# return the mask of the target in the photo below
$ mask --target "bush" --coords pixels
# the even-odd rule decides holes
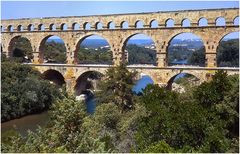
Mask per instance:
[[[1,98],[2,101],[1,106],[1,122],[5,121],[23,116],[28,114],[41,112],[44,110],[48,109],[55,100],[57,98],[61,96],[60,92],[55,86],[44,80],[40,76],[40,72],[39,72],[27,65],[25,65],[11,61],[3,61],[2,64],[2,68],[1,77],[2,81]]]

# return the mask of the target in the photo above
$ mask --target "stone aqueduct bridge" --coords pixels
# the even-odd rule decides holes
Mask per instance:
[[[239,32],[239,26],[234,25],[234,19],[239,16],[239,8],[231,8],[229,9],[193,10],[149,13],[125,14],[107,15],[72,17],[62,17],[22,19],[2,20],[1,25],[5,30],[1,32],[2,42],[2,50],[7,56],[11,56],[13,50],[12,45],[17,37],[25,37],[30,41],[33,51],[33,56],[34,56],[32,65],[41,71],[42,73],[50,69],[59,71],[64,77],[68,90],[72,91],[76,83],[77,78],[86,72],[91,71],[97,71],[103,73],[110,66],[104,65],[77,65],[76,52],[83,40],[87,37],[96,34],[106,39],[110,47],[113,54],[113,64],[116,65],[125,60],[124,48],[129,38],[137,34],[145,34],[152,38],[156,46],[157,66],[129,66],[129,69],[136,70],[141,73],[151,76],[155,83],[162,84],[167,84],[175,76],[181,72],[189,73],[197,77],[202,81],[208,80],[215,71],[219,69],[223,69],[227,70],[229,74],[238,73],[238,68],[217,68],[216,63],[216,53],[219,43],[224,36],[232,32]],[[205,67],[171,67],[167,66],[167,49],[171,41],[175,36],[185,32],[190,32],[195,34],[201,38],[205,47]],[[67,52],[67,64],[43,64],[43,46],[47,39],[52,36],[58,36],[64,40]],[[216,26],[216,20],[220,17],[225,18],[225,26]],[[207,19],[208,25],[206,26],[199,26],[199,21],[203,18]],[[182,23],[185,19],[189,19],[191,24],[189,27],[183,27]],[[166,24],[170,19],[174,19],[174,27],[166,27]],[[153,21],[158,21],[158,26],[152,29],[151,25]],[[138,28],[137,24],[140,20],[144,23],[142,28]],[[128,28],[123,27],[124,22],[128,22]],[[76,24],[80,24],[80,29],[76,30],[75,28]],[[88,24],[93,25],[90,29],[86,28]],[[114,22],[116,28],[112,29],[111,26]],[[56,29],[52,28],[55,24]]]

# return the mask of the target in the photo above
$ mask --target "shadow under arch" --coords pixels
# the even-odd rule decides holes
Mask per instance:
[[[153,63],[149,63],[154,65],[157,65],[157,60],[156,60],[156,44],[155,41],[152,38],[152,37],[147,34],[144,33],[135,33],[130,35],[130,36],[128,36],[124,41],[122,45],[122,48],[121,49],[122,52],[121,53],[124,55],[122,56],[123,58],[122,58],[122,61],[123,63],[129,63],[128,60],[129,59],[129,54],[128,51],[126,49],[130,39],[132,39],[134,37],[138,35],[142,35],[142,36],[147,38],[147,40],[151,40],[152,43],[151,45],[153,44],[154,49],[153,50],[154,50],[154,54],[153,54],[153,61],[154,61]],[[142,64],[146,64],[146,63],[142,63]],[[147,64],[149,64],[148,62]],[[147,58],[145,57],[145,58]],[[143,58],[144,58],[144,57]]]
[[[200,78],[195,75],[191,73],[183,72],[181,72],[171,77],[168,81],[166,87],[166,89],[171,90],[173,89],[172,85],[177,79],[186,78],[192,78],[191,80],[193,84],[199,84],[201,82]]]
[[[92,93],[94,91],[92,90],[97,90],[97,81],[102,79],[103,76],[105,76],[101,73],[97,71],[87,71],[83,73],[77,78],[76,83],[76,85],[74,87],[75,95],[78,96],[82,94],[88,94],[89,89]]]
[[[109,64],[113,64],[113,55],[112,51],[111,46],[107,38],[104,37],[99,34],[91,33],[93,34],[89,34],[85,36],[84,36],[78,40],[77,44],[74,51],[74,63],[77,64],[81,62],[78,58],[78,53],[80,49],[83,42],[90,37],[91,37],[95,36],[100,38],[105,41],[106,41],[106,44],[108,44],[110,52],[112,53],[110,53],[111,59],[111,63]]]
[[[167,43],[167,50],[166,48],[167,53],[166,58],[166,62],[167,66],[178,65],[187,65],[198,66],[205,67],[206,64],[205,59],[205,54],[206,50],[203,39],[199,36],[196,34],[192,32],[179,32],[181,33],[174,34],[171,38]],[[183,63],[174,62],[170,54],[171,54],[175,51],[172,51],[173,46],[174,42],[174,39],[180,39],[178,38],[183,36],[186,35],[181,41],[183,42],[186,40],[191,40],[192,42],[192,38],[198,40],[198,47],[193,50],[196,50],[192,52],[191,58],[194,58],[191,60],[195,60],[194,59],[196,60],[191,63],[188,63],[188,59],[185,59]],[[183,43],[179,42],[175,44],[181,44]],[[200,56],[199,60],[198,58],[197,60],[197,56]],[[183,56],[183,54],[180,54],[180,56]],[[182,46],[177,45],[180,47]],[[191,42],[190,45],[192,44]],[[185,50],[184,53],[186,52]]]
[[[19,35],[14,37],[10,40],[10,41],[8,45],[8,51],[11,51],[8,54],[9,57],[19,57],[23,58],[23,62],[31,62],[31,61],[33,58],[33,52],[32,45],[30,41],[31,40],[26,37]]]
[[[62,41],[63,43],[64,49],[62,50],[65,50],[65,58],[64,56],[65,60],[62,60],[65,62],[59,62],[61,63],[65,63],[67,58],[66,55],[67,51],[66,53],[67,50],[65,49],[67,49],[64,41],[63,38],[59,37],[61,36],[55,35],[48,35],[44,37],[41,41],[39,45],[39,61],[40,63],[44,63],[44,54],[46,47],[47,40],[51,37],[56,37]],[[56,43],[55,40],[54,42]],[[48,58],[47,56],[46,58]],[[57,63],[59,63],[58,61]]]
[[[53,69],[50,69],[42,73],[42,77],[44,80],[48,80],[51,82],[49,83],[54,83],[56,86],[61,87],[65,84],[65,80],[63,75],[58,71]]]

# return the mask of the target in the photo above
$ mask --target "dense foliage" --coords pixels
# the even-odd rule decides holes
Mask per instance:
[[[239,152],[239,75],[227,76],[226,72],[220,71],[215,74],[210,82],[205,82],[196,87],[185,86],[190,89],[183,93],[171,91],[157,85],[150,85],[146,87],[141,96],[136,96],[132,91],[133,85],[135,84],[136,72],[129,72],[124,64],[107,70],[104,80],[98,85],[101,90],[97,95],[97,106],[94,114],[87,114],[85,106],[83,102],[76,101],[69,97],[56,101],[60,94],[57,88],[48,82],[41,80],[39,72],[26,65],[6,60],[3,56],[2,63],[2,93],[1,97],[2,101],[2,121],[22,116],[27,114],[39,112],[48,108],[53,104],[51,112],[50,123],[44,128],[39,128],[35,133],[31,132],[25,137],[19,135],[13,131],[2,134],[2,144],[1,148],[2,152],[53,152],[79,152],[164,152]],[[190,59],[191,63],[198,64],[202,63],[203,59],[200,51],[194,51]],[[229,48],[233,49],[233,58],[228,61],[236,64],[233,59],[237,58],[235,53],[235,45],[229,42],[229,46],[222,51],[223,53],[229,50]],[[87,62],[91,52],[86,50],[78,56],[83,58],[82,61]],[[105,57],[105,63],[110,55],[108,51],[103,51],[102,57]],[[102,62],[101,58],[92,56],[91,62]],[[180,80],[176,82],[180,82],[186,85],[189,80]],[[62,60],[60,54],[50,58],[54,59],[58,58]],[[139,49],[146,58],[148,54]],[[132,53],[136,58],[139,53]],[[143,61],[135,59],[135,62],[143,62]],[[153,57],[151,57],[148,62],[153,60]],[[140,48],[133,45],[133,48]],[[129,52],[134,51],[131,48]]]
[[[143,48],[145,47],[138,46],[134,44],[130,44],[126,46],[126,49],[128,53],[128,64],[151,64],[156,65],[156,51],[148,48]]]
[[[211,82],[205,82],[198,87],[191,93],[178,94],[178,93],[166,90],[155,85],[150,85],[144,90],[143,97],[141,100],[148,112],[148,116],[141,119],[136,135],[137,147],[137,152],[150,152],[149,148],[153,152],[165,150],[164,152],[225,152],[230,151],[238,152],[237,141],[239,137],[238,131],[238,112],[239,114],[238,105],[239,98],[238,83],[238,76],[227,77],[226,73],[218,71]]]
[[[205,50],[203,47],[199,49],[195,51],[194,51],[188,59],[188,63],[191,65],[204,66],[205,66]]]
[[[192,65],[205,66],[205,50],[203,46],[202,47],[198,49],[193,51],[190,47],[186,46],[170,46],[168,49],[168,61],[170,65],[172,65],[179,61],[186,61],[188,65]],[[232,39],[225,41],[226,40],[221,41],[218,47],[217,52],[217,66],[224,67],[224,66],[229,67],[238,67],[239,65],[239,39]]]
[[[106,73],[105,79],[99,83],[99,88],[100,86],[101,90],[97,95],[98,97],[98,101],[101,103],[108,103],[110,102],[115,104],[121,108],[123,110],[129,109],[133,108],[133,93],[132,89],[135,83],[134,79],[136,76],[136,72],[131,72],[126,68],[125,64],[121,64],[121,65],[117,67],[113,67],[107,70]]]
[[[32,51],[33,52],[31,44],[28,39],[27,39],[23,37],[17,37],[13,40],[11,49],[12,51],[12,57],[18,57],[18,61],[23,62],[30,62],[33,57]]]
[[[220,42],[220,45],[217,50],[217,65],[221,67],[227,66],[230,67],[239,67],[239,39],[234,39],[225,41],[224,40]]]
[[[43,50],[44,54],[43,52],[44,56],[44,60],[45,59],[47,63],[66,63],[66,48],[64,43],[58,43],[56,42],[52,41],[50,42],[46,42],[44,46],[44,52]]]
[[[1,73],[1,82],[2,80],[1,89],[1,122],[5,121],[23,116],[28,114],[41,112],[42,111],[48,109],[50,105],[54,102],[55,98],[59,97],[60,93],[56,87],[52,85],[47,81],[42,80],[41,77],[40,72],[27,65],[23,65],[17,62],[11,61],[3,57],[2,56]]]
[[[53,105],[50,122],[46,128],[39,128],[36,133],[31,132],[28,136],[22,137],[12,132],[3,136],[2,152],[239,152],[238,144],[239,136],[238,132],[239,116],[239,84],[238,86],[239,78],[237,75],[228,77],[226,73],[221,71],[217,72],[213,77],[212,81],[202,83],[200,86],[196,87],[186,93],[179,93],[171,91],[157,85],[151,85],[147,86],[142,95],[135,98],[133,95],[126,95],[132,87],[133,79],[135,73],[129,73],[123,65],[108,70],[107,74],[106,81],[100,84],[105,91],[105,97],[99,101],[94,114],[87,114],[84,103],[76,101],[71,98],[64,98]],[[130,96],[134,107],[126,109],[124,102],[129,100]],[[128,77],[121,76],[125,74]]]
[[[112,53],[109,49],[105,48],[97,48],[97,50],[96,50],[93,48],[88,48],[80,47],[79,51],[78,49],[77,57],[80,64],[112,64]]]

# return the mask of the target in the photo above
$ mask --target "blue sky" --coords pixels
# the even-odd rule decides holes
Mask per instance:
[[[239,6],[238,1],[134,1],[89,1],[32,1],[2,1],[1,8],[1,19],[23,18],[36,17],[71,16],[94,15],[124,13],[150,12],[163,11],[181,10],[190,9],[198,9],[221,8],[231,8]]]
[[[196,9],[223,8],[235,8],[239,7],[239,1],[1,1],[1,19],[12,19],[23,18],[46,17],[73,16],[95,15],[112,14],[130,13],[149,12],[165,11],[182,10]]]

